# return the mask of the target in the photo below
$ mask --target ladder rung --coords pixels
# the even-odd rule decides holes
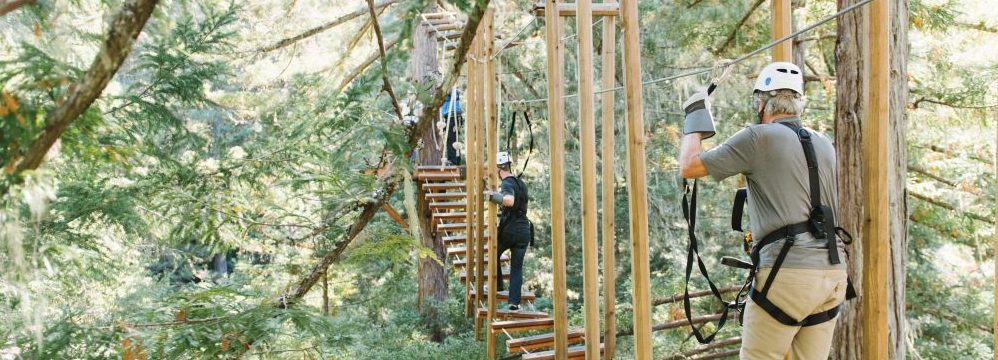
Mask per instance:
[[[546,333],[537,335],[511,339],[507,341],[507,350],[511,353],[521,352],[524,350],[531,351],[550,348],[554,346],[554,333]],[[568,345],[581,344],[584,340],[584,329],[570,329],[567,335]]]
[[[545,312],[537,311],[527,311],[523,310],[519,311],[510,311],[506,309],[496,309],[494,314],[497,319],[527,319],[546,318],[551,316]],[[479,318],[485,318],[487,315],[487,308],[479,308],[478,315]]]
[[[503,279],[509,279],[510,275],[509,268],[504,268],[503,267],[502,272]],[[462,271],[459,273],[459,277],[462,282],[466,280],[467,276],[466,271]],[[487,278],[489,274],[489,270],[485,270],[483,275],[486,279]]]
[[[513,332],[534,330],[551,329],[554,325],[554,319],[550,317],[545,318],[527,319],[520,319],[496,321],[489,326],[493,333],[504,331],[509,332]]]
[[[421,185],[424,190],[450,190],[465,189],[465,182],[447,182],[445,183],[426,183]]]
[[[460,259],[462,260],[457,260],[451,263],[456,267],[463,267],[467,265],[467,263],[466,259]],[[505,254],[501,257],[500,258],[500,262],[505,263],[506,263],[510,262],[510,258],[506,255]],[[487,255],[485,258],[485,262],[486,264],[490,261],[489,260]]]
[[[532,353],[522,355],[522,360],[545,360],[554,359],[554,351],[552,350]],[[568,348],[567,359],[584,359],[585,355],[585,346],[576,346]],[[604,351],[604,345],[600,344],[599,348],[601,355]]]
[[[532,301],[536,299],[535,293],[528,291],[521,291],[521,301],[526,302]],[[505,291],[500,291],[496,294],[498,300],[504,300],[502,301],[508,300],[509,290],[503,290]],[[469,296],[474,296],[476,293],[476,289],[469,289]],[[483,290],[487,295],[488,289],[487,287]]]

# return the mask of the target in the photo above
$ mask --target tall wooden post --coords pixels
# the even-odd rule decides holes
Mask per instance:
[[[486,57],[486,44],[492,41],[491,37],[486,37],[485,31],[486,27],[480,26],[476,38],[477,45],[475,55],[478,72],[476,76],[477,108],[476,131],[474,135],[476,139],[476,147],[472,149],[476,154],[475,177],[469,180],[475,184],[475,201],[473,205],[475,209],[474,222],[477,242],[476,255],[475,283],[476,295],[476,310],[483,305],[487,298],[484,291],[485,280],[485,271],[496,264],[486,264],[484,247],[487,243],[484,234],[484,214],[485,208],[482,193],[484,189],[484,176],[483,169],[486,163],[485,152],[485,123],[488,116],[487,107],[486,82],[487,66],[484,61]],[[496,272],[493,268],[490,273]],[[488,21],[486,17],[482,21]]]
[[[993,340],[993,349],[998,349],[998,300],[995,300],[993,306],[993,327],[994,331]],[[995,217],[995,231],[993,248],[998,250],[998,206],[996,206]],[[994,299],[998,299],[998,266],[994,266]],[[995,179],[998,179],[998,142],[996,142],[995,156],[994,160],[995,168]],[[996,141],[998,141],[998,107],[993,107],[992,111],[994,115],[996,124]],[[994,359],[998,360],[998,351],[994,351]],[[996,185],[996,198],[998,198],[998,185]],[[998,263],[998,255],[996,255],[996,263]],[[998,91],[996,91],[996,96],[998,96]],[[996,90],[998,90],[998,86],[996,86]]]
[[[496,170],[498,146],[498,134],[497,129],[498,123],[496,101],[496,75],[493,61],[494,45],[493,37],[494,19],[494,9],[490,6],[485,12],[482,22],[484,47],[483,56],[486,62],[485,69],[485,94],[484,98],[486,106],[485,116],[487,133],[486,137],[487,147],[485,169],[488,175],[489,189],[497,189],[499,185],[498,175]],[[490,325],[486,328],[487,340],[488,359],[496,359],[496,338],[491,331],[491,324],[494,320],[495,316],[497,290],[496,286],[497,277],[502,275],[496,271],[496,264],[500,264],[497,254],[497,227],[498,205],[488,201],[487,226],[489,235],[486,237],[488,246],[488,261],[489,265],[487,311],[486,323]]]
[[[466,173],[466,201],[465,205],[466,215],[466,229],[465,276],[466,294],[470,294],[472,289],[478,290],[473,286],[472,277],[479,265],[476,261],[479,245],[474,227],[474,205],[477,199],[476,186],[476,169],[480,168],[477,158],[477,137],[473,135],[477,133],[477,85],[478,64],[475,59],[475,43],[473,42],[469,52],[470,56],[467,61],[467,85],[466,90],[468,102],[465,139]],[[475,316],[477,308],[477,296],[481,292],[477,292],[475,296],[466,296],[466,316]],[[476,325],[476,337],[480,332]]]
[[[629,210],[632,261],[633,297],[634,357],[639,360],[651,359],[652,353],[650,287],[650,279],[648,245],[648,233],[645,138],[646,139],[643,120],[643,103],[641,77],[640,41],[638,5],[637,0],[622,0],[621,5],[623,36],[624,78],[627,139]]]
[[[564,149],[565,137],[563,93],[563,46],[561,42],[562,24],[558,11],[559,0],[546,0],[545,25],[547,72],[548,115],[549,125],[551,233],[553,269],[553,285],[552,303],[554,315],[554,351],[556,360],[567,360],[567,301],[564,196],[565,167]]]
[[[791,0],[772,0],[772,36],[773,40],[778,39],[790,34],[792,31],[792,17]],[[782,42],[773,48],[773,61],[793,62],[793,57],[792,52],[793,38]]]
[[[602,230],[604,309],[604,359],[613,359],[615,355],[616,339],[615,286],[615,197],[615,140],[614,91],[603,91],[601,98],[602,114],[601,118],[602,124],[601,154],[602,164],[601,174],[602,184],[602,215],[601,222]],[[615,84],[615,69],[616,17],[606,15],[603,19],[602,48],[602,77],[601,88],[604,90],[613,88]]]
[[[599,359],[599,345],[600,333],[598,295],[598,270],[596,180],[596,144],[594,110],[593,37],[592,0],[577,0],[576,26],[577,30],[577,49],[579,89],[579,107],[581,150],[582,243],[583,253],[583,290],[585,337],[585,356],[587,360]]]
[[[870,52],[869,83],[870,104],[863,126],[863,169],[864,207],[863,247],[865,266],[863,274],[863,288],[862,305],[865,316],[863,320],[863,359],[888,359],[888,272],[891,263],[889,226],[888,147],[890,96],[890,28],[891,20],[888,0],[874,0],[870,6]]]

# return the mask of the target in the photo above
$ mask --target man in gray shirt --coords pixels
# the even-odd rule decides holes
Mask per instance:
[[[688,179],[709,176],[719,181],[737,174],[745,175],[748,185],[748,205],[751,229],[756,240],[753,259],[757,269],[752,296],[745,308],[740,358],[745,359],[783,359],[789,352],[795,360],[827,359],[835,326],[834,318],[846,296],[847,281],[845,258],[840,240],[827,241],[835,236],[814,223],[817,199],[826,211],[827,219],[834,228],[834,217],[831,213],[837,202],[835,149],[827,137],[803,126],[800,120],[804,107],[803,80],[800,69],[793,64],[778,62],[764,67],[755,85],[755,103],[759,116],[759,124],[746,127],[718,146],[701,152],[701,140],[715,135],[706,92],[697,93],[683,104],[687,114],[679,159],[682,176]],[[817,167],[817,179],[810,179],[806,146],[813,146],[813,165]],[[811,198],[812,185],[819,189],[820,197]],[[835,244],[835,249],[829,250],[829,243]]]

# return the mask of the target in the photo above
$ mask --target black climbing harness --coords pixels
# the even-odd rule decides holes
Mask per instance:
[[[834,211],[830,207],[821,203],[819,174],[810,131],[791,123],[780,123],[794,131],[802,146],[808,168],[811,212],[808,221],[785,226],[766,235],[759,242],[754,244],[751,233],[743,231],[741,222],[745,202],[749,196],[745,188],[737,190],[733,207],[731,225],[733,230],[745,232],[743,247],[750,255],[751,263],[731,257],[722,258],[723,265],[749,270],[746,280],[732,301],[725,301],[716,286],[710,279],[699,253],[697,238],[695,234],[697,186],[695,179],[692,186],[684,179],[683,211],[687,222],[689,241],[686,271],[686,289],[684,295],[684,310],[694,335],[700,343],[705,344],[712,341],[727,319],[729,311],[733,309],[738,312],[740,320],[748,297],[757,305],[780,323],[790,326],[812,326],[834,319],[841,310],[842,304],[826,311],[810,315],[800,320],[793,318],[769,300],[767,295],[795,240],[796,235],[808,232],[814,235],[816,239],[826,239],[827,243],[829,261],[832,265],[841,263],[838,252],[837,236],[841,236],[846,244],[851,243],[852,237],[843,229],[835,225]],[[695,257],[700,272],[707,281],[713,295],[725,305],[714,333],[705,337],[697,326],[693,326],[689,293],[689,282]],[[760,265],[760,253],[763,248],[781,240],[784,242],[761,290],[756,290],[754,285],[755,277]],[[846,301],[856,297],[856,293],[850,279],[846,289]]]
[[[522,109],[522,116],[527,126],[530,137],[529,142],[529,148],[526,159],[524,160],[522,168],[516,177],[520,178],[527,167],[531,156],[535,148],[535,142],[534,135],[532,131],[532,125],[528,109]],[[514,150],[512,145],[515,134],[515,127],[517,120],[517,111],[513,110],[511,113],[511,121],[506,136],[506,148],[510,151]]]

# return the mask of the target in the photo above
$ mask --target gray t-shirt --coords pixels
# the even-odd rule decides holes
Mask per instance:
[[[790,128],[780,123],[750,125],[743,129],[717,147],[701,153],[700,157],[710,176],[719,181],[737,174],[745,174],[748,186],[748,211],[750,218],[750,227],[757,242],[769,233],[785,226],[807,221],[810,213],[809,175],[802,146],[795,132]],[[837,265],[831,265],[828,260],[827,241],[815,239],[811,233],[796,235],[795,245],[791,249],[782,266],[789,268],[826,269],[844,268],[845,255],[842,251],[843,247],[839,240],[840,258],[844,261]],[[834,147],[827,137],[808,128],[812,135],[812,141],[818,164],[822,204],[837,208],[836,175],[836,160]],[[761,250],[760,267],[772,267],[783,243],[782,239]],[[779,120],[777,122],[794,122],[800,125],[800,118],[793,117]]]

